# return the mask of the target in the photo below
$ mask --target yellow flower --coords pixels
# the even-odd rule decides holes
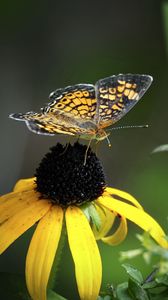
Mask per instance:
[[[130,220],[146,231],[164,248],[168,248],[168,243],[165,238],[165,233],[157,222],[143,210],[137,200],[127,193],[110,187],[106,187],[103,170],[99,160],[93,152],[89,149],[87,155],[87,160],[85,166],[83,163],[86,150],[85,146],[76,143],[74,146],[69,145],[65,150],[62,145],[58,144],[44,157],[37,170],[34,178],[19,180],[15,186],[13,192],[0,197],[0,253],[2,253],[22,234],[33,225],[38,222],[29,247],[26,260],[26,281],[29,292],[33,300],[45,300],[48,282],[51,270],[60,239],[63,225],[65,219],[67,234],[71,253],[74,261],[76,278],[80,299],[87,300],[96,300],[98,296],[100,288],[102,275],[102,268],[101,259],[96,241],[100,239],[104,242],[114,246],[119,243],[126,237],[127,231],[127,223],[126,219]],[[120,223],[116,231],[111,235],[107,236],[116,218],[119,218]]]

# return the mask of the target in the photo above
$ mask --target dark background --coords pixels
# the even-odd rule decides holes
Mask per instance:
[[[99,147],[98,154],[104,166],[109,185],[127,191],[135,196],[149,213],[158,220],[167,231],[168,199],[167,179],[168,159],[168,153],[151,154],[152,150],[159,145],[168,143],[168,105],[167,30],[168,16],[166,12],[168,5],[168,1],[146,0],[94,1],[10,1],[0,2],[0,33],[1,37],[0,54],[0,116],[1,138],[0,187],[1,193],[9,192],[19,178],[31,177],[35,172],[36,167],[49,148],[58,142],[65,143],[70,140],[68,136],[57,135],[53,137],[39,136],[30,132],[24,124],[8,119],[8,115],[13,112],[38,111],[48,100],[48,95],[57,88],[78,83],[94,83],[101,78],[120,73],[130,73],[149,74],[154,77],[154,82],[141,101],[116,125],[127,125],[150,124],[149,129],[136,129],[112,131],[110,138],[113,148],[109,148],[105,140]],[[122,245],[113,248],[100,244],[104,270],[104,276],[103,287],[109,282],[118,283],[124,278],[124,273],[118,261],[119,251],[137,247],[138,243],[135,237],[136,226],[131,225],[127,240]],[[4,253],[0,260],[1,271],[24,272],[24,261],[32,230],[19,239]],[[72,294],[72,265],[70,253],[66,250],[60,269],[60,278],[57,291],[66,290],[62,294],[71,300]],[[142,259],[134,261],[146,275],[151,270],[151,266],[145,267]]]

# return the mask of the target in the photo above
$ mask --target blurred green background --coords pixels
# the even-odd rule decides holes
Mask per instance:
[[[58,135],[54,137],[39,136],[30,132],[23,123],[18,122],[8,119],[8,115],[13,112],[38,111],[48,100],[48,95],[57,88],[78,83],[94,83],[101,78],[120,73],[136,73],[149,74],[154,77],[154,82],[143,98],[117,125],[150,124],[149,129],[118,130],[112,132],[110,138],[113,148],[109,148],[105,140],[99,147],[98,154],[104,166],[109,185],[127,191],[136,197],[150,214],[159,221],[167,232],[168,200],[168,152],[150,155],[152,150],[159,145],[168,143],[168,69],[167,65],[168,51],[168,2],[156,0],[84,1],[42,1],[0,1],[0,27],[1,41],[0,52],[1,116],[0,120],[1,134],[0,188],[2,193],[9,192],[19,178],[31,177],[41,159],[51,146],[58,142],[65,143],[70,139],[66,136]],[[103,288],[108,283],[120,283],[126,276],[118,261],[119,251],[135,248],[139,245],[134,234],[141,231],[135,226],[129,223],[129,234],[125,242],[114,248],[100,244],[101,255],[103,262]],[[0,258],[0,271],[24,273],[24,265],[27,248],[33,231],[32,229],[14,243]],[[61,266],[57,290],[69,299],[74,299],[75,283],[72,259],[66,246]],[[132,262],[143,271],[145,277],[151,270],[151,266],[146,266],[140,257]]]

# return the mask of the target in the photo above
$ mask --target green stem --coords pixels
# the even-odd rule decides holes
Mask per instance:
[[[59,243],[54,260],[50,275],[49,281],[48,284],[48,289],[54,290],[54,288],[56,284],[57,278],[59,271],[59,267],[63,250],[65,244],[66,238],[66,230],[65,219],[63,223],[61,235]]]
[[[164,32],[165,40],[165,44],[167,56],[168,56],[168,2],[166,1],[164,1],[162,5],[163,22]]]

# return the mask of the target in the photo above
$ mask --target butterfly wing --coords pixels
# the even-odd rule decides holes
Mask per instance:
[[[90,135],[95,133],[96,126],[93,121],[96,109],[95,89],[93,85],[89,84],[78,84],[73,86],[69,86],[63,89],[59,89],[51,93],[49,97],[51,102],[41,109],[41,113],[30,112],[26,113],[19,113],[11,114],[10,118],[21,121],[25,121],[28,128],[35,133],[40,134],[53,135],[57,133],[61,133],[73,135],[77,134],[82,135],[86,134]]]
[[[99,125],[99,127],[104,128],[113,124],[122,118],[129,110],[133,108],[136,103],[137,103],[147,90],[151,84],[153,79],[150,75],[126,74],[118,74],[120,75],[115,75],[102,79],[97,82],[95,86],[97,101],[97,107],[95,116],[95,120]]]
[[[78,118],[88,120],[93,120],[96,110],[96,103],[97,101],[95,97],[95,89],[94,85],[90,84],[77,84],[75,85],[66,87],[62,89],[58,89],[50,94],[49,98],[51,101],[49,104],[42,109],[43,113],[54,113],[56,109],[57,110],[60,110],[66,112],[64,113],[68,113],[75,118]]]
[[[12,114],[8,117],[21,121],[25,121],[26,124],[30,131],[31,131],[37,134],[50,135],[54,135],[58,133],[68,134],[69,135],[84,135],[88,136],[93,135],[95,134],[96,126],[92,121],[88,120],[76,119],[72,117],[64,112],[57,110],[54,114],[48,113],[45,114],[41,113],[29,112],[24,114],[20,113],[16,114]]]
[[[114,123],[120,119],[135,105],[149,87],[152,81],[152,77],[147,75],[137,75],[127,74],[125,75],[119,74],[99,80],[94,87],[92,84],[79,84],[54,91],[50,95],[51,102],[41,109],[41,113],[28,112],[28,113],[11,114],[10,117],[17,120],[24,121],[30,130],[36,133],[53,135],[57,133],[63,133],[73,135],[77,134],[82,135],[94,135],[97,129],[97,123],[99,128],[104,128]],[[96,91],[96,97],[95,94],[95,89]]]

